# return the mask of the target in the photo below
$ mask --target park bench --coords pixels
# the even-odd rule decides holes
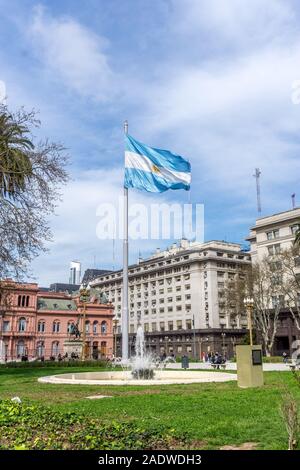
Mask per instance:
[[[211,363],[211,365],[213,369],[220,368],[224,370],[226,369],[226,363],[217,364],[215,363]]]

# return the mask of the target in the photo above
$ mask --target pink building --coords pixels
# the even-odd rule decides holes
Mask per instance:
[[[2,293],[0,303],[0,360],[15,360],[27,356],[29,360],[41,357],[47,359],[64,355],[64,341],[70,340],[69,328],[70,324],[77,324],[79,331],[83,333],[83,318],[84,306],[78,295],[72,296],[66,293],[43,292],[39,290],[38,285],[34,283],[22,284],[7,280],[2,283],[1,289]],[[86,306],[85,322],[86,338],[85,345],[86,359],[109,357],[113,355],[113,306],[109,304],[101,304],[97,295],[92,292],[90,299]]]

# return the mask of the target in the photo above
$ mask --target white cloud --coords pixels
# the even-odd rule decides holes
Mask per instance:
[[[290,35],[291,27],[296,30],[297,24],[293,8],[289,2],[281,0],[253,0],[249,1],[241,0],[228,0],[224,1],[216,0],[185,0],[185,2],[181,2],[177,0],[172,0],[175,28],[180,32],[188,36],[201,33],[207,35],[213,46],[219,41],[219,46],[224,47],[229,44],[239,49],[253,45],[258,45],[268,41],[281,40],[286,36]],[[207,40],[208,49],[210,45]]]
[[[46,68],[48,79],[61,81],[69,88],[84,97],[91,97],[104,102],[116,95],[116,86],[114,73],[111,69],[106,51],[109,42],[101,36],[94,33],[71,17],[54,17],[47,14],[42,6],[37,6],[32,21],[29,27],[29,36],[31,40],[31,45]]]
[[[30,62],[29,78],[34,84],[30,100],[40,107],[38,97],[44,101],[44,108],[49,111],[48,128],[57,120],[64,141],[70,142],[77,155],[81,155],[83,136],[88,144],[84,160],[90,163],[92,155],[99,154],[99,165],[116,164],[116,156],[119,149],[118,121],[128,117],[132,134],[150,145],[169,148],[190,158],[193,170],[192,196],[198,202],[211,199],[211,213],[206,212],[211,237],[218,231],[237,233],[250,224],[251,214],[255,217],[255,181],[252,176],[255,167],[261,167],[263,208],[268,212],[289,208],[288,195],[298,189],[300,164],[299,153],[300,107],[291,104],[292,82],[300,77],[300,35],[297,28],[298,21],[292,2],[276,0],[169,0],[172,8],[165,24],[157,26],[161,49],[157,51],[151,40],[151,30],[144,38],[143,58],[138,50],[120,50],[118,31],[111,32],[111,42],[82,24],[74,17],[61,15],[55,16],[40,8],[33,14],[26,37],[24,22],[20,20],[21,41],[30,38],[30,47],[38,61]],[[98,240],[96,236],[96,207],[101,202],[114,201],[122,191],[122,171],[102,171],[84,172],[66,189],[63,202],[52,222],[54,238],[50,256],[41,256],[34,264],[43,282],[67,279],[69,259],[80,258],[89,266],[95,253],[98,266],[112,266],[112,243]],[[109,140],[102,128],[98,134],[89,109],[82,97],[92,98],[103,105],[103,115],[112,130]],[[147,252],[158,243],[149,241],[147,246],[140,243],[131,244],[132,262],[137,258],[137,245]],[[114,69],[121,66],[125,92],[120,97],[121,81],[112,68],[110,58],[114,60]],[[132,193],[132,200],[151,202],[151,196]],[[20,83],[20,97],[22,90],[21,73],[15,68],[15,83]],[[42,80],[50,82],[51,96],[43,89]],[[61,94],[75,91],[63,105]],[[165,197],[184,199],[185,195],[179,192]],[[52,99],[57,89],[60,94],[56,102]],[[119,260],[121,264],[121,247],[118,245]]]
[[[49,243],[50,253],[43,254],[32,263],[31,270],[38,275],[39,283],[46,286],[53,282],[68,282],[68,270],[69,262],[73,259],[80,259],[83,263],[83,269],[93,267],[95,258],[97,267],[111,269],[114,264],[117,269],[122,265],[122,240],[118,237],[115,242],[115,259],[113,259],[113,239],[104,240],[97,237],[97,225],[101,218],[96,216],[99,205],[109,203],[115,207],[117,216],[122,222],[123,218],[122,208],[118,203],[123,200],[123,168],[119,169],[108,171],[104,170],[84,171],[66,187],[63,196],[63,203],[56,209],[56,216],[52,217],[51,221],[54,243]],[[148,239],[137,241],[133,240],[129,241],[130,247],[130,262],[137,262],[140,250],[143,256],[153,251],[159,246],[164,247],[168,244],[168,240],[155,240]],[[140,204],[149,209],[152,203],[162,204],[170,202],[170,194],[156,195],[130,190],[129,195],[129,207],[135,204]],[[182,200],[182,191],[178,196],[178,201],[188,203]],[[117,220],[119,235],[121,230]]]
[[[189,62],[189,53],[187,49],[184,68],[179,65],[183,59],[170,52],[169,68],[166,64],[163,73],[154,85],[147,88],[146,96],[147,133],[150,139],[160,137],[171,142],[178,152],[191,158],[193,172],[193,180],[198,189],[197,196],[201,199],[215,186],[219,192],[230,190],[230,198],[254,199],[253,169],[257,166],[262,169],[266,193],[272,194],[272,210],[280,200],[280,185],[294,185],[299,183],[300,160],[294,157],[299,154],[300,106],[293,105],[291,98],[293,81],[300,77],[300,36],[294,32],[292,10],[282,2],[267,2],[257,2],[245,2],[235,0],[227,2],[189,1],[185,8],[186,16],[182,15],[181,21],[187,25],[186,35],[190,35],[193,20],[194,33],[197,27],[203,35],[203,22],[207,22],[207,28],[213,28],[222,20],[223,34],[231,32],[240,47],[239,54],[227,55],[222,59],[212,54],[209,60]],[[250,27],[253,36],[268,31],[268,41],[263,42],[260,48],[246,50],[242,46],[243,40],[247,35]],[[177,16],[182,10],[182,3],[174,2]],[[284,24],[283,35],[277,28]],[[236,26],[240,15],[242,25]],[[251,9],[249,17],[243,13]]]

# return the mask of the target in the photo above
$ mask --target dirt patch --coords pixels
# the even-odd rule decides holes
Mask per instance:
[[[258,444],[259,443],[251,442],[246,442],[238,446],[230,445],[226,445],[220,448],[220,450],[230,450],[228,451],[237,450],[254,450],[257,448]]]

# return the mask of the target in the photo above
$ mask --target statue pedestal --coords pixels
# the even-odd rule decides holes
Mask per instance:
[[[65,339],[63,348],[64,352],[64,355],[67,354],[67,357],[70,358],[74,355],[80,359],[81,359],[82,355],[83,341],[78,339],[73,339],[75,340],[66,340]]]
[[[262,349],[260,345],[256,345],[252,346],[248,345],[236,345],[237,366],[237,370],[238,386],[242,388],[256,387],[260,387],[264,385],[263,372],[262,353]]]

